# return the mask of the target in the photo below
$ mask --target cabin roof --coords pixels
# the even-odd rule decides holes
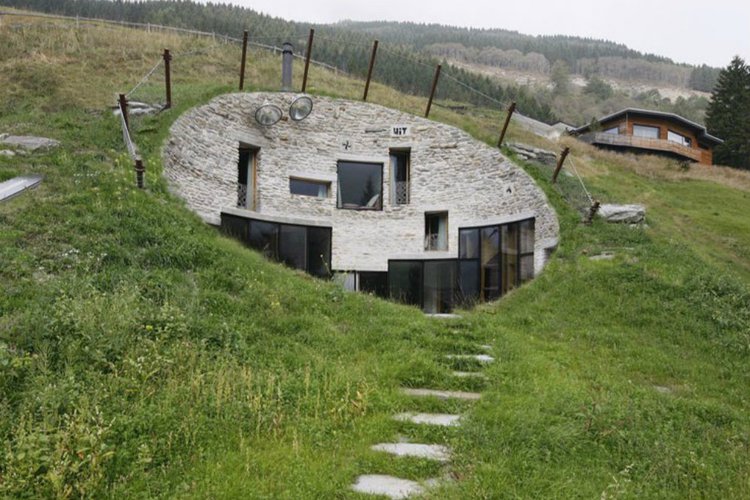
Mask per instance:
[[[625,115],[646,116],[644,117],[659,118],[668,121],[679,123],[686,127],[691,129],[697,133],[699,140],[703,140],[712,143],[713,145],[722,144],[723,140],[708,133],[704,126],[673,113],[641,109],[637,108],[627,108],[598,119],[598,123],[603,123],[617,119]],[[588,132],[591,124],[588,124],[571,130],[571,134],[576,135]]]

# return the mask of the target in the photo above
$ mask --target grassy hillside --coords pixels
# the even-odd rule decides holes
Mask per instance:
[[[419,311],[341,289],[267,261],[204,225],[169,193],[161,174],[159,150],[172,121],[188,108],[235,87],[238,48],[194,39],[101,28],[61,29],[46,24],[16,29],[5,23],[0,29],[0,132],[33,133],[62,140],[60,150],[0,159],[0,179],[23,173],[44,173],[43,185],[0,206],[0,497],[356,498],[347,488],[358,473],[389,473],[416,480],[445,473],[453,480],[427,495],[436,498],[570,497],[631,498],[750,497],[750,377],[746,369],[750,352],[749,236],[750,178],[720,168],[683,170],[668,161],[603,153],[576,143],[572,158],[596,196],[608,201],[643,202],[648,206],[648,227],[583,226],[539,165],[523,165],[541,183],[561,216],[562,242],[542,276],[498,302],[463,312],[462,319],[444,322],[427,319]],[[124,152],[118,124],[107,109],[114,91],[128,90],[153,65],[165,45],[175,52],[175,108],[138,124],[137,141],[147,161],[147,190],[134,189],[132,168]],[[397,439],[399,435],[450,444],[457,456],[446,471],[428,461],[387,458],[368,449],[375,442]],[[497,361],[484,381],[451,378],[443,354],[474,351],[476,343],[489,344]],[[462,127],[481,139],[494,142],[501,114],[481,108],[464,115],[437,107],[433,117]],[[468,422],[450,431],[416,428],[389,419],[396,411],[466,411]],[[400,385],[482,390],[484,398],[476,405],[409,400],[397,392]],[[313,92],[358,97],[362,83],[314,68]],[[278,60],[252,52],[248,79],[253,89],[278,87]],[[421,114],[425,101],[375,86],[371,101]],[[511,139],[556,147],[512,128]],[[606,250],[616,253],[613,261],[592,261],[588,257]]]

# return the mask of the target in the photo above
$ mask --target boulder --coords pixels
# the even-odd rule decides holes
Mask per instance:
[[[0,144],[21,148],[30,151],[35,151],[41,149],[53,148],[59,146],[60,142],[56,140],[42,137],[28,136],[20,136],[6,135],[0,139]]]
[[[557,156],[554,152],[520,143],[509,143],[508,148],[523,159],[528,160],[535,161],[539,163],[550,165],[556,165],[557,160]]]
[[[623,205],[613,204],[602,204],[599,209],[598,215],[608,222],[615,223],[637,224],[645,221],[645,208],[643,205],[635,204],[627,204]]]
[[[11,157],[15,156],[15,152],[11,150],[0,150],[0,156]]]

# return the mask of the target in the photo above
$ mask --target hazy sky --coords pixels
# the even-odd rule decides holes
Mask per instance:
[[[346,19],[407,21],[487,28],[504,28],[527,34],[562,34],[605,39],[625,44],[634,49],[669,57],[678,62],[725,67],[736,54],[750,62],[750,0],[682,0],[571,0],[517,0],[513,1],[491,0],[369,0],[351,1],[329,0],[222,0],[228,3],[240,4],[271,15],[291,20],[325,23]]]

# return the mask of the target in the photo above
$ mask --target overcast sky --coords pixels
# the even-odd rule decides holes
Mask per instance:
[[[509,29],[528,34],[562,34],[605,39],[625,44],[636,50],[666,56],[678,62],[725,67],[736,54],[750,62],[750,0],[626,0],[535,0],[362,0],[358,1],[328,0],[222,0],[228,3],[240,4],[271,15],[302,22],[328,23],[346,19],[359,20],[385,20],[448,24],[468,27]]]

